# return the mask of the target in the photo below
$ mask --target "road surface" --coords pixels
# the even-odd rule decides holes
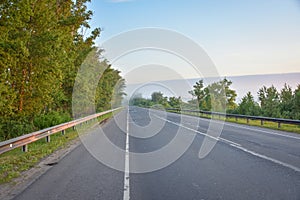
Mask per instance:
[[[119,171],[106,166],[93,157],[83,144],[79,146],[55,165],[15,198],[19,200],[45,199],[81,199],[101,199],[106,200],[113,199],[150,200],[214,199],[271,199],[279,199],[300,200],[300,135],[279,131],[230,123],[225,123],[220,138],[216,135],[209,139],[217,141],[210,153],[205,158],[199,159],[199,150],[204,140],[206,132],[209,126],[209,120],[201,118],[197,124],[193,122],[198,118],[171,113],[166,114],[160,111],[154,111],[151,119],[148,109],[130,107],[129,112],[125,109],[103,125],[102,130],[112,143],[122,149],[137,153],[145,153],[161,149],[172,141],[181,129],[183,134],[195,136],[191,144],[180,158],[166,167],[156,171],[145,173],[129,173],[131,169],[143,167],[146,163],[140,163],[125,154],[119,158],[110,157],[112,163],[123,163],[124,171]],[[153,128],[147,128],[151,120],[163,125],[155,135],[151,135]],[[91,134],[98,134],[96,129]]]

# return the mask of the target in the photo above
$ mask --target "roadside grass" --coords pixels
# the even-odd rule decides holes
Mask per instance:
[[[67,147],[70,142],[75,139],[78,138],[78,134],[76,130],[70,128],[66,130],[64,135],[58,133],[51,135],[51,140],[48,144],[44,138],[32,143],[28,144],[28,152],[22,152],[20,147],[13,150],[7,152],[0,155],[0,184],[10,182],[11,180],[20,176],[22,172],[27,170],[33,167],[43,159],[53,153],[55,151]],[[97,123],[101,122],[111,117],[113,113],[109,113],[102,116],[98,117],[98,120],[89,122],[78,127],[79,129],[83,128],[88,129],[92,127]]]
[[[249,122],[248,124],[246,119],[237,118],[239,119],[233,118],[229,118],[213,116],[213,119],[240,124],[244,124],[247,125],[260,127],[272,129],[277,130],[292,132],[300,134],[300,127],[299,125],[285,124],[281,123],[281,127],[279,129],[278,127],[278,123],[274,122],[266,121],[263,122],[263,125],[261,125],[261,121],[259,120],[249,120]],[[185,112],[181,114],[195,116],[203,118],[211,119],[212,118],[211,115],[207,114],[193,114]],[[175,113],[180,113],[178,112],[172,111]]]

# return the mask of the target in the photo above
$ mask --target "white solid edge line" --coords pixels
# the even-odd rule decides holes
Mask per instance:
[[[297,167],[283,162],[273,158],[260,154],[242,147],[241,145],[226,139],[220,137],[218,138],[214,137],[196,130],[182,125],[171,121],[160,117],[156,115],[154,115],[158,118],[164,120],[168,122],[187,129],[200,134],[203,135],[204,135],[216,140],[225,141],[227,142],[223,142],[227,144],[228,144],[228,142],[230,146],[234,147],[243,151],[250,154],[255,156],[272,162],[283,166],[291,169],[297,172],[300,172],[300,168]]]
[[[229,143],[230,144],[236,145],[237,146],[241,146],[241,145],[230,140],[225,139],[221,137],[219,137],[220,139]]]
[[[280,136],[285,137],[296,139],[299,139],[300,141],[300,137],[293,136],[289,135],[286,135],[278,133],[268,131],[264,130],[258,129],[247,127],[247,125],[234,125],[224,121],[224,125],[240,128],[242,128],[255,131],[260,132],[266,133],[268,134]],[[182,114],[183,115],[186,117],[191,118],[197,118],[204,121],[210,121],[210,119],[207,119],[195,116],[186,115]],[[223,123],[216,120],[213,122],[219,123]],[[178,114],[176,113],[175,113],[173,114]],[[263,127],[262,127],[260,128],[265,128]]]
[[[154,114],[154,116],[160,119],[168,122],[173,124],[184,128],[200,134],[206,136],[208,136],[210,138],[218,141],[219,139],[219,138],[211,136],[207,134],[196,130],[182,125],[183,124],[179,124],[175,122],[168,120]]]
[[[129,115],[129,109],[128,109],[127,113],[126,134],[126,138],[125,155],[125,162],[124,179],[123,197],[123,200],[129,200],[130,198],[130,193],[129,176]]]
[[[297,172],[300,172],[300,168],[297,167],[283,162],[273,158],[266,156],[262,154],[257,153],[253,151],[247,149],[240,146],[237,146],[233,144],[229,144],[232,146],[245,152],[253,155],[258,157],[272,162],[286,167],[294,170]]]

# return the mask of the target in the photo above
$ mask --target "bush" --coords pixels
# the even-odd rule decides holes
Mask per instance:
[[[54,111],[48,113],[39,115],[34,118],[33,123],[35,127],[39,130],[53,126],[66,122],[71,120],[71,118],[69,114],[67,113],[62,113]]]
[[[0,121],[0,141],[8,140],[9,139],[23,135],[34,131],[35,129],[34,125],[30,122],[24,118],[13,119],[1,118]]]

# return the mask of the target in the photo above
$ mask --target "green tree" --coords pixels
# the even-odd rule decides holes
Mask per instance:
[[[292,117],[290,118],[295,119],[296,119],[300,120],[300,83],[295,90],[293,95],[292,106]]]
[[[2,59],[0,62],[1,67],[7,74],[5,82],[10,85],[17,95],[15,105],[18,109],[17,114],[25,116],[33,115],[55,109],[59,109],[60,105],[59,101],[67,101],[70,106],[70,93],[66,97],[63,88],[63,81],[68,81],[72,86],[73,81],[68,79],[69,75],[74,80],[76,76],[70,71],[76,72],[80,65],[75,63],[82,51],[85,51],[81,44],[84,43],[91,49],[92,41],[95,38],[97,31],[85,40],[82,39],[83,35],[76,31],[81,27],[89,27],[87,22],[90,18],[91,12],[86,10],[86,1],[83,0],[74,2],[70,0],[63,1],[53,0],[30,1],[14,0],[2,2],[0,13],[1,34],[0,45],[0,52]]]
[[[103,75],[98,83],[94,84],[96,88],[96,100],[97,110],[105,109],[109,107],[109,101],[104,102],[100,102],[103,98],[104,100],[115,99],[114,104],[121,104],[125,82],[121,77],[119,71],[113,69],[109,66],[107,61],[100,61],[102,51],[94,47],[94,41],[100,34],[100,28],[92,30],[90,35],[84,35],[85,30],[90,29],[89,22],[92,16],[92,12],[88,10],[86,4],[91,0],[41,0],[37,1],[17,0],[3,0],[0,4],[0,93],[1,97],[0,102],[0,138],[8,139],[37,129],[45,125],[39,125],[42,121],[50,119],[49,124],[58,123],[62,120],[66,120],[70,119],[71,112],[73,88],[77,73],[87,56],[92,52],[91,56],[95,56],[93,62],[100,70],[88,75],[92,78],[101,74]],[[87,91],[86,95],[81,98],[84,100],[91,100],[91,88],[88,82],[81,82],[83,91]],[[89,109],[82,112],[90,113]],[[14,129],[14,135],[10,134]]]
[[[235,102],[236,98],[237,95],[235,90],[231,89],[232,82],[224,78],[224,79],[217,82],[215,82],[209,85],[203,89],[203,94],[201,91],[201,97],[200,110],[211,110],[225,112],[226,108],[228,110],[234,110],[237,106]]]
[[[97,88],[96,99],[97,110],[100,111],[109,109],[111,106],[115,107],[120,106],[124,95],[125,95],[124,91],[125,87],[125,82],[122,78],[120,74],[120,71],[112,69],[111,65],[110,65],[105,62],[101,64],[105,66],[105,70],[99,82],[99,84]]]
[[[151,100],[153,105],[158,104],[159,104],[166,108],[170,107],[170,106],[168,102],[168,97],[162,95],[164,94],[160,92],[153,92],[151,95]]]
[[[221,83],[225,89],[226,101],[226,106],[227,110],[232,110],[236,109],[237,106],[235,102],[236,101],[236,97],[237,97],[236,91],[231,88],[232,83],[233,82],[225,78],[221,81]]]
[[[281,116],[284,118],[292,118],[293,106],[293,92],[290,86],[286,84],[285,84],[282,90],[281,89],[280,98],[280,108]]]
[[[157,104],[163,101],[164,98],[163,93],[159,92],[154,92],[151,94],[151,98],[152,102]]]
[[[169,97],[168,104],[173,108],[180,108],[182,103],[181,97]]]
[[[268,88],[265,86],[259,89],[258,94],[259,101],[260,103],[261,109],[263,116],[272,117],[281,117],[280,112],[280,101],[279,94],[276,88],[272,85],[272,86]]]
[[[251,92],[248,92],[242,99],[237,108],[237,111],[239,114],[246,115],[258,116],[260,113],[260,108],[258,104],[254,100],[253,94],[252,96]]]
[[[138,93],[137,94],[133,94],[135,95],[130,99],[129,104],[129,105],[133,106],[146,107],[150,107],[154,104],[153,103],[150,99],[146,99],[142,97],[142,94]]]
[[[206,109],[204,105],[203,104],[205,100],[205,98],[207,94],[205,93],[203,81],[202,79],[200,80],[193,85],[193,90],[189,91],[190,94],[194,97],[196,97],[198,104],[200,109]]]

